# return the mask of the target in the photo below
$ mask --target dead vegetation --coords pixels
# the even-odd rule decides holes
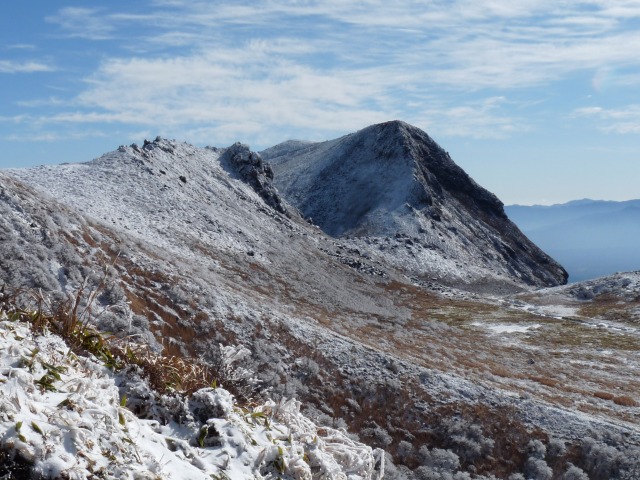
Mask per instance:
[[[222,384],[240,400],[250,403],[251,397],[243,382],[231,377],[223,358],[219,356],[217,362],[204,362],[198,358],[168,355],[154,351],[148,344],[138,343],[127,337],[118,337],[102,333],[94,328],[91,308],[100,289],[87,292],[81,290],[63,302],[52,305],[40,292],[20,289],[12,290],[3,285],[0,289],[0,316],[6,316],[9,320],[28,323],[35,332],[49,331],[60,336],[76,355],[92,355],[112,370],[121,370],[135,367],[139,369],[141,376],[147,380],[152,389],[160,394],[170,393],[184,395],[189,395],[200,389]]]

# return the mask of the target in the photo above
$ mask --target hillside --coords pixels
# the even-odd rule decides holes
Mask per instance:
[[[532,286],[552,286],[566,282],[566,273],[562,267],[531,243],[505,215],[502,203],[492,194],[478,185],[424,132],[403,122],[395,121],[369,127],[350,135],[331,141],[316,144],[289,142],[261,152],[262,157],[272,163],[275,174],[274,183],[286,200],[293,204],[303,215],[329,235],[337,237],[376,258],[400,268],[412,277],[479,290],[506,289],[520,283]]]
[[[0,474],[4,478],[149,478],[165,478],[190,480],[218,478],[276,478],[283,476],[310,478],[312,470],[328,478],[381,478],[383,474],[378,452],[349,438],[338,430],[318,427],[300,413],[298,401],[265,402],[259,405],[241,406],[230,392],[221,388],[202,388],[188,395],[155,391],[137,369],[129,368],[114,371],[93,355],[78,356],[61,337],[50,332],[40,332],[23,316],[4,303],[0,312],[0,362],[4,369],[11,367],[0,387],[0,396],[11,401],[3,405],[3,420],[0,424]],[[229,348],[226,367],[233,371],[233,363],[242,358],[243,349]]]
[[[609,294],[624,288],[628,295],[612,298],[618,313],[615,319],[601,315],[601,297],[567,298],[553,288],[536,291],[512,272],[493,276],[491,294],[471,293],[473,282],[461,281],[457,289],[452,275],[443,282],[414,278],[406,261],[410,237],[333,237],[305,221],[277,190],[278,166],[271,168],[251,149],[238,143],[228,148],[202,148],[159,138],[141,146],[122,147],[92,162],[0,172],[0,276],[7,287],[43,292],[54,302],[71,297],[90,307],[92,324],[116,337],[144,342],[155,352],[182,358],[192,356],[214,365],[221,354],[219,344],[246,346],[251,353],[241,365],[258,378],[255,394],[261,401],[297,398],[302,402],[302,413],[319,425],[348,430],[361,443],[386,450],[385,479],[457,478],[544,478],[585,471],[592,479],[637,478],[640,443],[639,414],[637,402],[640,338],[636,327],[640,289],[637,282],[612,282]],[[383,256],[357,246],[377,238],[390,248]],[[463,209],[463,194],[443,193],[452,202],[449,213]],[[401,212],[394,219],[414,226],[415,218]],[[312,145],[291,141],[279,151]],[[474,279],[475,258],[468,254],[469,274]],[[465,276],[466,264],[459,258],[458,276]],[[497,285],[501,287],[516,295],[497,295]],[[506,260],[498,260],[495,268],[506,269]],[[450,230],[450,242],[463,244]],[[89,293],[96,289],[89,306]]]
[[[636,240],[640,234],[640,199],[622,202],[585,200],[550,206],[523,206],[515,205],[505,207],[507,214],[522,230],[534,242],[560,262],[569,272],[569,280],[575,282],[640,268],[640,251]]]

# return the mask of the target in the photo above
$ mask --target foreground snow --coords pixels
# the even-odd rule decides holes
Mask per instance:
[[[351,440],[342,431],[318,427],[299,413],[300,404],[294,400],[267,403],[251,409],[242,409],[235,405],[233,395],[221,388],[200,390],[187,399],[174,398],[156,403],[157,398],[142,382],[131,386],[132,379],[118,378],[111,371],[94,360],[74,355],[60,338],[50,334],[34,335],[28,325],[3,319],[0,323],[0,438],[2,450],[14,457],[15,464],[32,464],[36,474],[48,478],[82,479],[97,476],[101,478],[242,479],[373,479],[382,477],[383,472],[376,470],[376,457],[384,457],[369,447]],[[122,404],[119,387],[127,383],[128,391],[139,400],[141,392],[147,392],[145,408],[148,419],[139,419]]]

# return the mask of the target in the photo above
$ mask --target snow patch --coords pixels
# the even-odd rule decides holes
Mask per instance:
[[[486,324],[479,322],[474,322],[470,325],[487,329],[494,333],[500,334],[505,333],[525,333],[531,330],[537,329],[542,326],[539,324],[526,325],[508,324]]]

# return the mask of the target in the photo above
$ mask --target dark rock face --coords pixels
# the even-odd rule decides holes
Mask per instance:
[[[268,205],[281,213],[289,215],[290,213],[282,201],[272,182],[274,175],[270,165],[264,162],[259,154],[250,150],[248,146],[238,142],[226,149],[220,158],[221,163],[229,168],[258,193]]]
[[[567,278],[565,270],[527,239],[507,217],[501,201],[493,194],[480,186],[463,171],[439,145],[419,129],[398,120],[368,127],[358,132],[332,141],[313,144],[290,143],[277,146],[261,153],[271,162],[276,173],[274,183],[285,198],[328,234],[337,237],[365,238],[396,237],[410,238],[413,257],[418,258],[408,270],[420,277],[430,274],[429,257],[420,258],[420,249],[436,250],[457,265],[477,266],[479,277],[491,277],[496,270],[518,283],[537,286],[550,286],[565,283]]]
[[[405,124],[400,126],[406,134],[405,151],[414,161],[422,176],[420,183],[426,192],[434,192],[436,199],[434,203],[443,204],[452,197],[464,211],[463,217],[485,223],[497,235],[491,242],[507,261],[513,263],[516,271],[531,271],[534,275],[525,278],[525,282],[536,285],[540,279],[544,285],[566,284],[569,275],[564,269],[529,240],[506,215],[503,203],[493,194],[480,186],[461,169],[442,148],[425,133],[417,128]]]

